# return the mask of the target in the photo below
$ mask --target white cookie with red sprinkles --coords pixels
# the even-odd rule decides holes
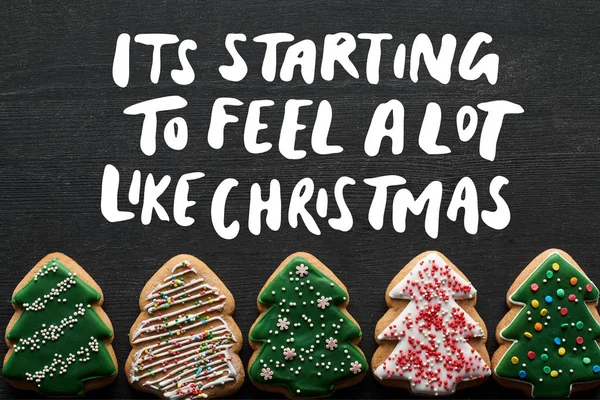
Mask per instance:
[[[427,251],[414,258],[393,279],[386,292],[386,300],[389,310],[377,324],[375,338],[379,346],[372,359],[373,374],[380,383],[389,386],[405,388],[416,394],[428,396],[450,395],[459,389],[480,384],[491,375],[489,356],[485,347],[487,334],[485,325],[475,310],[476,290],[461,272],[441,252]]]

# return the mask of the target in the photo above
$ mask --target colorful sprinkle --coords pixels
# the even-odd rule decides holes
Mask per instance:
[[[558,349],[558,354],[561,356],[563,356],[566,352],[565,348],[563,347],[562,347]]]
[[[593,285],[591,284],[587,284],[586,287],[586,291],[588,292],[592,292],[593,288]]]
[[[558,371],[554,370],[552,370],[550,374],[553,378],[558,376]]]
[[[561,343],[561,339],[559,337],[555,337],[554,339],[554,343],[557,345],[560,345]]]
[[[524,332],[524,336],[530,339],[532,338],[532,334],[529,332]]]
[[[539,301],[535,299],[531,302],[532,307],[537,308],[538,308],[539,304]]]
[[[551,279],[553,276],[554,275],[552,271],[550,270],[549,269],[546,273],[546,277],[549,279]]]
[[[593,372],[596,373],[600,372],[600,366],[598,365],[594,365],[592,368]]]
[[[539,288],[539,285],[535,283],[533,283],[533,285],[532,283],[530,287],[532,291],[533,292],[537,292]]]
[[[556,293],[559,298],[563,298],[565,295],[565,291],[561,288],[556,291]]]
[[[552,303],[553,299],[550,295],[546,295],[544,299],[547,304],[548,304]]]
[[[514,356],[511,358],[511,362],[516,365],[517,363],[518,365],[519,361],[518,357]]]
[[[527,354],[528,358],[531,360],[533,360],[534,359],[536,355],[535,352],[531,351],[530,350]]]
[[[527,375],[525,371],[524,370],[520,370],[519,373],[519,377],[522,379],[524,379]],[[600,371],[600,367],[598,367],[599,369]],[[597,367],[596,365],[595,367]]]
[[[542,316],[546,316],[548,312],[549,311],[545,308],[544,308],[540,311],[540,315]]]
[[[545,366],[543,369],[543,372],[547,374],[549,374],[551,372],[551,368],[549,366]]]
[[[541,360],[545,362],[546,361],[547,361],[549,357],[548,356],[548,355],[544,353],[545,354],[543,354],[540,356]]]
[[[578,280],[576,277],[572,277],[570,280],[570,284],[574,286],[575,285],[577,284]]]
[[[554,271],[558,271],[560,269],[560,265],[558,263],[554,263],[552,264],[552,268]]]
[[[540,331],[541,331],[543,327],[541,323],[537,322],[534,326],[534,329],[539,332]]]
[[[562,309],[561,307],[560,313],[563,317],[564,316],[568,314],[568,308],[564,307]]]
[[[585,365],[586,365],[590,364],[591,360],[589,357],[584,357],[583,360],[582,360]]]
[[[579,330],[581,330],[584,326],[583,322],[582,321],[578,321],[576,324],[576,328]]]
[[[576,342],[579,346],[580,345],[584,343],[584,339],[583,338],[579,336],[579,337],[576,338]]]

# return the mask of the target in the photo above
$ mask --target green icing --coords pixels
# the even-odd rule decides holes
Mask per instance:
[[[39,270],[35,278],[26,284],[13,298],[13,303],[24,310],[20,317],[7,335],[8,339],[15,341],[14,351],[2,369],[2,375],[11,380],[27,382],[36,385],[42,394],[48,396],[70,396],[83,394],[83,383],[88,380],[114,376],[116,372],[116,367],[102,340],[111,337],[112,333],[90,305],[100,300],[100,294],[79,278],[75,276],[57,259],[53,259]]]
[[[529,382],[533,385],[533,396],[539,398],[549,398],[566,397],[570,396],[570,386],[574,383],[600,380],[600,349],[595,341],[600,338],[600,326],[588,309],[585,301],[597,301],[599,294],[598,289],[588,278],[559,254],[554,252],[529,276],[509,299],[513,302],[524,306],[514,319],[501,333],[502,337],[514,342],[495,368],[495,372],[499,377]],[[572,284],[572,278],[576,278],[576,283]],[[527,337],[526,333],[531,334],[531,338]]]
[[[331,395],[336,382],[366,372],[368,365],[362,353],[351,341],[362,336],[360,328],[337,307],[347,302],[347,293],[338,285],[301,257],[296,257],[291,260],[260,294],[258,298],[259,303],[270,306],[250,332],[249,339],[255,342],[263,342],[258,355],[249,369],[249,376],[253,381],[264,384],[285,386],[293,397],[312,397]],[[292,359],[286,359],[284,353],[285,349],[292,349],[295,354]],[[306,267],[308,274],[302,276],[298,274],[297,266],[302,272],[302,266]],[[288,329],[280,328],[286,321],[290,323]],[[265,380],[265,375],[271,378]],[[332,339],[337,341],[335,346]]]

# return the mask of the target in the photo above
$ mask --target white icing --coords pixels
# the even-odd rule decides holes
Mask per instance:
[[[409,300],[414,299],[407,290],[409,286],[405,283],[409,281],[413,282],[422,280],[420,276],[424,269],[434,264],[440,266],[444,266],[448,264],[436,253],[430,253],[419,261],[416,265],[407,275],[404,279],[400,282],[390,291],[389,296],[394,299],[405,299]],[[452,271],[452,279],[454,280],[463,286],[469,286],[470,290],[466,292],[462,292],[454,293],[451,289],[446,292],[455,299],[468,298],[473,298],[477,293],[476,289],[467,281],[461,276]],[[430,275],[427,272],[424,276]]]
[[[403,379],[411,381],[411,392],[430,395],[455,393],[457,383],[490,375],[490,369],[482,358],[468,343],[468,337],[484,337],[484,330],[458,305],[457,300],[475,297],[476,291],[472,285],[454,271],[435,253],[430,253],[420,260],[406,276],[389,292],[390,298],[411,300],[396,319],[378,335],[378,340],[387,340],[398,341],[395,348],[385,361],[375,369],[375,375],[381,379]],[[463,355],[468,362],[451,364],[454,360],[459,360]],[[432,272],[432,266],[441,267],[436,271]]]
[[[188,399],[209,396],[204,392],[210,388],[237,380],[238,376],[231,359],[229,351],[236,339],[220,313],[225,306],[226,296],[218,294],[218,289],[206,283],[202,277],[185,261],[174,266],[171,275],[165,278],[146,298],[148,302],[143,309],[152,316],[142,321],[135,329],[132,336],[132,345],[151,342],[134,353],[130,375],[131,382],[140,382],[165,398],[170,399]],[[175,311],[163,312],[176,305],[184,306]],[[185,275],[194,275],[191,280]],[[203,325],[207,326],[206,330],[201,329]]]

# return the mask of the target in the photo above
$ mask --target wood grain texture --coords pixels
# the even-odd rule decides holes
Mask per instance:
[[[104,290],[106,311],[115,329],[114,349],[122,365],[130,350],[126,334],[139,312],[137,300],[141,288],[166,259],[181,253],[194,254],[212,267],[236,298],[234,317],[245,337],[257,314],[255,301],[261,287],[282,259],[296,251],[308,251],[320,259],[344,282],[353,300],[347,308],[365,332],[361,347],[369,360],[377,347],[372,334],[376,323],[386,311],[384,296],[388,283],[409,260],[430,247],[445,253],[478,289],[478,311],[491,332],[508,309],[504,300],[507,289],[530,260],[549,247],[567,250],[595,283],[600,283],[599,248],[600,86],[599,3],[586,1],[423,2],[343,1],[237,1],[204,3],[187,1],[81,1],[43,2],[9,1],[0,8],[3,37],[0,47],[0,248],[2,259],[0,326],[6,326],[12,314],[9,295],[28,270],[45,254],[58,250],[76,259]],[[422,216],[408,216],[406,233],[394,232],[388,211],[384,228],[375,232],[366,220],[373,190],[363,184],[346,188],[347,203],[354,215],[354,228],[346,233],[335,231],[319,218],[322,236],[310,235],[302,223],[295,230],[289,227],[285,213],[281,230],[254,236],[246,230],[250,185],[258,181],[264,188],[272,177],[281,180],[284,211],[295,182],[307,176],[330,191],[340,175],[361,179],[394,173],[407,178],[407,186],[417,195],[431,180],[442,180],[444,191],[439,239],[432,239],[424,232]],[[254,99],[272,99],[276,104],[264,116],[270,127],[261,133],[262,140],[277,143],[285,101],[291,98],[328,99],[334,108],[329,142],[344,146],[344,153],[324,157],[309,153],[302,161],[287,161],[274,149],[260,156],[244,151],[241,125],[228,129],[222,150],[211,150],[206,139],[213,100],[225,96],[235,97],[247,104]],[[325,33],[391,32],[395,40],[384,42],[379,85],[370,85],[363,76],[369,44],[361,40],[353,57],[362,78],[357,81],[336,69],[336,78],[328,83],[318,77],[311,86],[300,81],[267,83],[259,76],[264,49],[250,39],[267,32],[291,32],[297,39],[312,38],[320,54]],[[106,163],[114,164],[128,181],[134,169],[157,176],[203,171],[207,176],[191,187],[189,197],[198,202],[188,212],[197,222],[188,228],[155,219],[146,227],[137,219],[110,225],[100,213],[101,174]],[[468,83],[456,77],[458,61],[454,60],[452,81],[444,86],[421,72],[419,83],[393,78],[392,67],[394,48],[401,42],[409,46],[416,35],[425,31],[438,47],[443,33],[454,33],[461,49],[468,38],[480,30],[493,36],[490,49],[500,56],[499,82],[492,87],[484,79]],[[156,86],[149,82],[150,52],[137,51],[128,88],[118,88],[110,78],[115,39],[121,33],[169,32],[198,42],[198,51],[188,53],[196,74],[195,83],[183,88],[170,82],[168,70],[178,66],[175,52],[165,52],[162,79]],[[123,115],[123,109],[139,101],[178,93],[189,101],[184,115],[190,130],[187,148],[176,153],[159,140],[156,155],[147,158],[139,149],[141,118]],[[498,232],[481,225],[476,236],[444,217],[453,189],[462,176],[471,176],[479,190],[481,208],[494,207],[486,191],[490,180],[500,174],[511,181],[501,192],[511,208],[512,220],[508,228]],[[521,105],[526,113],[505,121],[494,163],[480,159],[477,140],[461,143],[453,119],[460,106],[505,98]],[[378,158],[364,156],[363,143],[374,107],[396,97],[406,108],[405,145],[403,154],[393,157],[386,142]],[[236,178],[241,185],[229,197],[227,216],[239,220],[243,230],[235,241],[222,240],[210,224],[210,203],[214,189],[226,177]],[[427,156],[418,148],[418,134],[425,108],[428,102],[437,101],[444,111],[439,141],[454,150],[446,156]],[[223,43],[228,32],[243,32],[249,38],[242,50],[250,71],[247,78],[238,84],[222,80],[217,67],[231,62]],[[368,375],[360,384],[334,393],[337,398],[407,397],[409,393],[380,386]],[[90,393],[89,398],[149,398],[129,386],[122,372],[111,386]],[[505,398],[521,395],[489,380],[484,385],[459,392],[458,397]],[[23,398],[32,396],[0,381],[0,398]],[[245,398],[277,397],[246,383],[238,395]],[[310,149],[310,135],[298,134],[298,148]],[[165,209],[171,211],[174,183],[164,195]],[[316,106],[306,110],[307,133],[311,131]],[[245,345],[239,356],[247,362],[251,349]],[[600,396],[597,390],[576,395],[582,397]],[[497,346],[492,339],[486,345],[491,354]]]

